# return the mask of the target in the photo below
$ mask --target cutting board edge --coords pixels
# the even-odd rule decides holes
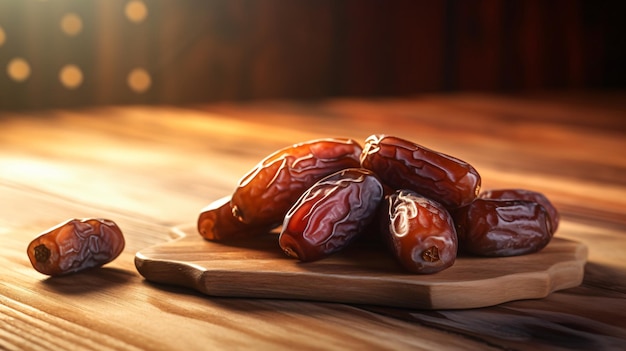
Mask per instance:
[[[412,294],[415,298],[407,299],[397,299],[391,296],[364,297],[361,292],[356,292],[339,297],[327,298],[323,291],[318,297],[299,292],[307,286],[297,289],[275,289],[268,293],[255,288],[254,281],[243,286],[239,285],[236,289],[223,289],[220,280],[226,281],[239,278],[239,272],[208,270],[196,265],[178,261],[174,262],[143,258],[137,255],[137,269],[147,280],[158,283],[188,287],[213,297],[225,297],[282,299],[339,303],[376,305],[420,309],[466,309],[486,307],[513,301],[544,298],[557,291],[578,286],[582,282],[584,263],[567,268],[580,278],[576,281],[569,281],[565,284],[553,284],[559,280],[560,273],[552,273],[552,268],[544,272],[522,273],[516,276],[510,276],[494,279],[482,288],[488,290],[497,288],[507,293],[497,298],[492,294],[487,299],[464,293],[462,291],[477,288],[470,283],[452,283],[440,285],[432,285],[401,283],[401,289],[394,290],[394,294]],[[276,284],[285,286],[290,276],[297,276],[297,273],[272,274],[269,279],[278,280]],[[530,280],[536,281],[539,286],[546,285],[541,289],[526,289]],[[178,281],[172,281],[173,272],[179,277]],[[248,277],[254,273],[240,273]],[[167,279],[160,278],[161,274],[167,275]],[[520,284],[520,277],[526,278]],[[159,268],[153,271],[153,267]]]
[[[401,281],[394,285],[394,296],[374,293],[375,297],[363,298],[362,291],[347,294],[341,297],[326,298],[324,294],[320,296],[313,296],[288,287],[296,283],[290,279],[302,282],[309,274],[299,277],[302,272],[273,272],[265,279],[276,280],[278,285],[287,287],[270,291],[255,286],[257,272],[241,272],[225,270],[212,270],[190,262],[148,257],[152,249],[184,239],[190,235],[184,229],[193,228],[191,224],[185,224],[171,228],[173,240],[147,248],[135,254],[135,264],[139,273],[149,281],[170,285],[178,285],[190,288],[209,296],[218,297],[230,297],[305,300],[311,301],[378,305],[422,309],[464,309],[486,307],[517,300],[534,299],[543,298],[559,290],[575,287],[581,284],[584,277],[584,268],[588,254],[586,245],[576,241],[563,239],[576,244],[575,254],[571,260],[558,262],[541,271],[529,272],[494,278],[487,282],[487,288],[514,292],[486,299],[481,296],[459,299],[463,291],[469,291],[475,288],[474,282],[452,282],[433,284]],[[532,293],[523,287],[529,283],[518,284],[520,277],[533,282],[535,289]],[[239,284],[237,289],[229,288],[229,282],[242,277],[247,284]],[[324,277],[330,283],[342,281],[345,285],[346,276]],[[397,299],[393,297],[399,293],[412,298]],[[373,290],[377,287],[372,282]],[[502,289],[503,285],[511,288]]]

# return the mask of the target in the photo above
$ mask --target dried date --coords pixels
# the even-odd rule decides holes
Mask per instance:
[[[402,189],[412,190],[422,195],[440,203],[450,210],[467,205],[477,196],[480,188],[481,180],[479,173],[470,164],[453,157],[424,147],[404,139],[390,136],[378,135],[371,135],[365,142],[361,159],[361,166],[375,172],[385,184],[397,190]]]
[[[469,205],[460,209],[453,214],[454,218],[460,247],[463,251],[473,254],[484,256],[513,256],[531,253],[539,251],[547,245],[553,236],[550,230],[549,215],[543,206],[534,201],[518,200],[498,200],[477,198]]]
[[[33,267],[42,274],[54,276],[78,272],[90,268],[101,266],[115,259],[122,251],[125,245],[125,241],[121,230],[113,221],[105,219],[71,219],[42,233],[28,245],[27,253]]]
[[[261,226],[253,224],[247,224],[240,221],[233,215],[230,204],[231,196],[226,196],[211,203],[201,210],[197,223],[197,228],[200,235],[207,240],[216,241],[223,241],[259,235],[270,232],[275,227],[281,223],[271,224],[265,226]]]
[[[555,206],[551,203],[547,197],[541,193],[534,191],[523,189],[496,189],[485,191],[479,194],[479,198],[499,200],[524,200],[537,202],[545,208],[550,218],[550,231],[553,235],[559,227],[560,217],[559,213]]]
[[[286,254],[302,261],[311,261],[320,259],[344,248],[358,236],[371,221],[383,196],[383,187],[376,175],[369,170],[357,168],[343,170],[333,174],[317,182],[304,193],[287,213],[279,238],[280,246]]]
[[[359,167],[359,158],[363,148],[355,141],[351,139],[320,139],[301,143],[278,150],[264,159],[240,180],[232,196],[231,207],[234,215],[241,221],[249,224],[268,225],[276,222],[280,223],[289,209],[305,190],[324,177],[335,172],[346,168]]]
[[[409,190],[399,190],[387,196],[380,207],[379,214],[382,235],[395,258],[407,270],[414,273],[425,274],[436,273],[453,265],[457,256],[457,235],[452,218],[448,211],[440,204]]]

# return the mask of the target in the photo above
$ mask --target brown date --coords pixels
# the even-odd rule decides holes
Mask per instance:
[[[223,241],[246,237],[250,237],[270,232],[275,227],[281,224],[278,223],[265,226],[261,226],[253,224],[247,224],[240,221],[232,214],[232,210],[230,204],[231,196],[226,196],[211,203],[201,210],[197,223],[197,228],[200,235],[207,240],[216,241]]]
[[[409,190],[399,190],[387,196],[380,207],[379,214],[381,221],[381,232],[393,255],[404,268],[412,273],[427,274],[436,273],[453,265],[457,256],[457,235],[452,218],[448,211],[440,204]]]
[[[252,224],[267,225],[281,222],[289,209],[305,190],[324,177],[335,172],[346,168],[359,167],[359,159],[362,149],[358,143],[351,139],[319,139],[293,145],[276,151],[264,159],[240,180],[232,196],[231,205],[234,215],[242,222]]]
[[[498,200],[477,198],[469,205],[458,210],[453,214],[457,230],[459,245],[462,250],[469,253],[484,256],[513,256],[537,252],[546,246],[552,238],[548,214],[544,207],[536,202],[523,200]]]
[[[375,174],[369,170],[358,168],[352,168],[339,171],[319,181],[312,186],[302,195],[288,212],[285,218],[279,238],[279,244],[285,253],[302,261],[314,261],[327,256],[344,248],[358,236],[371,221],[383,196],[383,187]]]
[[[105,219],[70,219],[42,233],[28,245],[27,253],[33,267],[42,274],[54,276],[78,272],[90,268],[101,266],[115,259],[122,251],[125,245],[125,241],[121,230],[113,221]]]
[[[550,218],[550,231],[553,235],[558,228],[560,220],[560,216],[558,211],[552,203],[548,199],[546,196],[538,192],[524,189],[496,189],[485,191],[479,194],[479,198],[499,200],[524,200],[537,202],[545,208]]]
[[[372,135],[366,139],[361,157],[361,166],[375,172],[385,184],[397,190],[402,189],[412,190],[443,205],[448,209],[452,209],[464,206],[470,203],[478,194],[481,182],[480,174],[469,164],[453,157],[424,147],[404,139],[382,135]]]

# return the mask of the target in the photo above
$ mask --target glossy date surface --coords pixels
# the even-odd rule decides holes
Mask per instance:
[[[303,194],[288,212],[285,218],[279,240],[279,244],[285,253],[302,261],[314,261],[327,256],[344,248],[358,236],[371,221],[383,196],[383,187],[375,174],[368,170],[357,168],[343,170],[326,177],[315,184]]]
[[[453,214],[457,230],[459,245],[462,250],[475,255],[500,257],[521,255],[539,251],[547,245],[552,237],[548,214],[544,207],[534,201],[518,200],[498,200],[478,198],[470,205],[460,209]]]
[[[115,259],[122,251],[125,245],[124,237],[121,230],[113,221],[106,219],[91,219],[72,219],[62,223],[42,233],[30,243],[27,249],[27,253],[33,267],[42,274],[54,276],[78,272],[90,268],[101,266]]]
[[[457,256],[457,235],[452,218],[446,209],[438,203],[409,190],[399,190],[385,197],[379,211],[381,233],[396,260],[407,270],[414,273],[427,274],[436,273],[453,265]]]
[[[356,141],[349,139],[330,138],[314,140],[293,145],[276,151],[263,160],[240,180],[232,196],[231,205],[234,214],[241,222],[265,225],[282,221],[286,213],[305,190],[324,177],[345,168],[359,167],[359,160],[362,148]]]
[[[550,218],[550,232],[554,234],[558,228],[560,220],[560,216],[558,211],[555,206],[551,203],[547,197],[541,193],[535,191],[523,189],[494,189],[481,192],[478,198],[501,200],[523,200],[536,202],[545,208]]]
[[[385,184],[396,190],[403,189],[409,189],[438,202],[450,209],[461,207],[470,203],[478,194],[481,182],[480,174],[469,164],[453,157],[424,147],[407,140],[391,136],[379,135],[372,135],[366,139],[361,158],[361,166],[375,172]]]
[[[197,221],[197,228],[200,235],[207,240],[216,241],[224,241],[247,237],[250,237],[267,233],[280,224],[278,223],[265,225],[247,224],[240,221],[233,215],[230,203],[231,197],[227,196],[214,201],[201,210],[200,214]]]

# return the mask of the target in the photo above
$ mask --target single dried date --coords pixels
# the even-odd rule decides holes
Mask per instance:
[[[375,174],[369,170],[358,168],[352,168],[337,172],[317,182],[304,193],[287,213],[279,238],[279,245],[287,255],[297,258],[302,261],[314,261],[327,256],[344,248],[358,236],[371,221],[383,196],[383,187]]]
[[[499,200],[524,200],[537,202],[545,208],[550,218],[550,231],[553,235],[559,227],[560,217],[559,213],[555,206],[550,202],[546,196],[541,193],[535,191],[523,189],[495,189],[491,190],[485,191],[479,194],[479,198]]]
[[[378,135],[372,135],[366,139],[361,157],[361,166],[375,172],[385,184],[397,190],[402,189],[409,189],[440,203],[449,209],[453,209],[464,206],[472,202],[478,194],[481,182],[480,174],[469,164],[453,157],[424,147],[407,140],[392,136]]]
[[[247,224],[240,221],[234,216],[230,205],[231,197],[226,196],[211,203],[201,210],[197,223],[197,228],[200,235],[207,240],[216,241],[224,241],[241,238],[250,237],[267,233],[281,223],[271,224],[265,226],[261,226],[253,224]]]
[[[453,265],[457,256],[457,235],[452,218],[448,211],[440,204],[409,190],[399,190],[387,196],[380,207],[379,214],[382,235],[395,258],[408,271],[420,274],[432,274],[443,270]]]
[[[314,140],[297,144],[278,150],[264,159],[240,180],[232,196],[231,203],[233,214],[241,221],[248,224],[267,225],[282,221],[286,213],[303,192],[319,180],[330,174],[346,168],[359,167],[359,158],[363,148],[355,141],[351,139],[330,138]]]
[[[544,207],[536,202],[523,200],[498,200],[477,198],[469,205],[458,210],[453,214],[457,231],[460,248],[465,252],[483,256],[494,256],[498,257],[522,255],[539,251],[547,245],[553,236],[550,230],[549,216]]]
[[[121,230],[113,221],[105,219],[70,219],[42,233],[28,245],[27,253],[33,267],[41,273],[48,275],[55,276],[82,271],[86,269],[101,266],[115,259],[122,251],[125,245],[125,241]]]

